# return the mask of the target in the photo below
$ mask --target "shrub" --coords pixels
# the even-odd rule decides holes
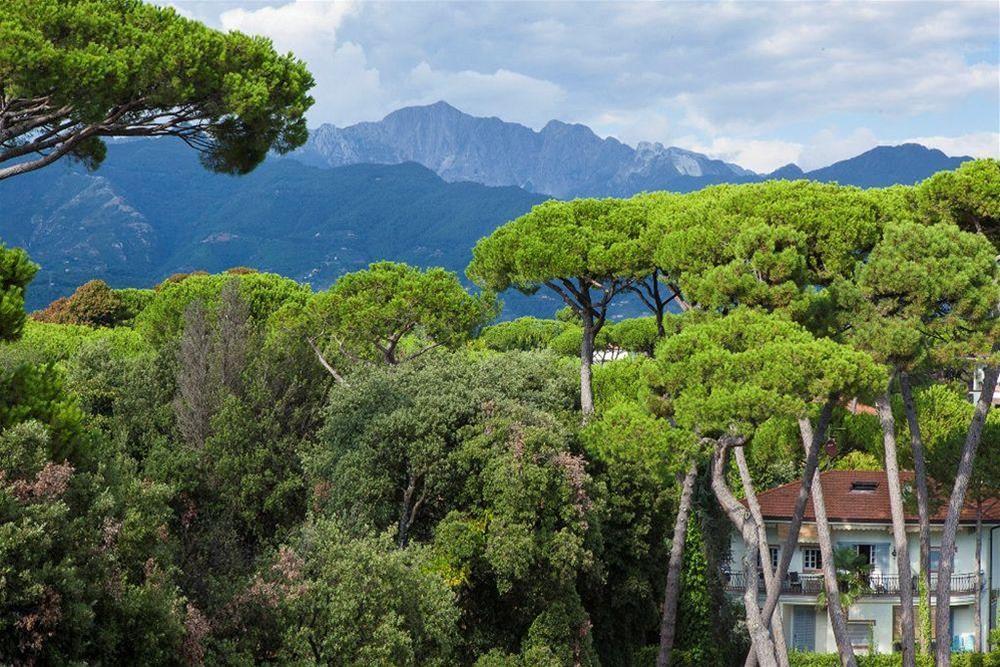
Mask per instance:
[[[479,336],[479,342],[487,348],[496,351],[508,351],[519,350],[524,351],[544,349],[562,332],[569,327],[566,323],[558,320],[550,320],[531,317],[523,317],[511,321],[499,323],[485,328]]]
[[[79,287],[70,297],[63,297],[53,302],[45,309],[33,314],[34,319],[44,322],[59,324],[73,324],[97,327],[113,327],[130,318],[130,314],[123,297],[101,280],[92,280]]]

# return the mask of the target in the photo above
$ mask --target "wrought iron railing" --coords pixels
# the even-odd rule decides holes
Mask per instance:
[[[790,573],[782,582],[781,594],[815,595],[823,590],[823,574]],[[900,581],[898,575],[888,575],[875,573],[862,578],[862,586],[861,595],[866,596],[893,596],[900,594]],[[952,574],[951,585],[951,594],[974,594],[976,590],[976,575],[971,573]],[[734,592],[743,592],[746,587],[744,572],[722,572],[723,578],[727,590]],[[937,573],[931,573],[931,589],[937,589]],[[917,592],[917,579],[914,575],[911,584],[911,591]],[[758,589],[764,591],[763,576],[758,576]]]

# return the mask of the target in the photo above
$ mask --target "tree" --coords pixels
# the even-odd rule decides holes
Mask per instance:
[[[991,329],[995,327],[994,305],[1000,300],[994,248],[983,238],[963,231],[951,224],[923,224],[901,222],[887,225],[882,238],[858,273],[857,284],[865,302],[853,311],[849,339],[890,368],[890,381],[898,377],[910,431],[917,474],[918,507],[921,518],[921,554],[924,577],[928,577],[924,555],[929,553],[928,496],[919,426],[913,405],[909,374],[924,364],[956,366],[955,361],[989,353]],[[911,579],[897,451],[895,423],[888,384],[875,401],[881,423],[899,577]],[[905,586],[901,591],[903,665],[913,667],[915,660],[912,590]]]
[[[931,385],[917,394],[915,399],[922,419],[922,433],[926,444],[928,468],[934,480],[943,485],[953,482],[962,454],[967,426],[975,409],[963,395],[944,385]],[[974,505],[976,515],[976,543],[974,554],[976,590],[981,592],[982,512],[983,503],[997,497],[1000,492],[1000,456],[981,456],[973,470],[969,483],[966,506]],[[983,438],[989,443],[1000,442],[1000,413],[991,412],[984,426]],[[983,651],[981,595],[977,595],[973,607],[975,627],[975,651]]]
[[[687,310],[690,306],[683,298],[678,285],[665,270],[656,263],[656,250],[665,229],[670,228],[685,212],[685,207],[690,198],[670,193],[640,194],[624,203],[618,214],[636,218],[641,229],[640,236],[633,245],[635,255],[633,263],[640,268],[629,288],[653,314],[658,338],[665,336],[664,317],[670,303],[675,303],[682,310]]]
[[[993,159],[981,159],[963,163],[957,170],[940,172],[915,187],[916,206],[922,218],[931,222],[945,221],[958,225],[962,230],[983,234],[991,241],[996,248],[1000,249],[1000,161]]]
[[[102,280],[92,280],[77,288],[71,296],[58,299],[43,310],[33,314],[33,318],[39,321],[61,324],[80,324],[95,327],[112,327],[123,322],[130,314],[123,298]]]
[[[623,203],[615,200],[578,199],[570,202],[548,201],[536,206],[527,214],[505,225],[477,243],[466,275],[480,286],[498,292],[512,287],[531,295],[544,286],[560,297],[581,321],[583,332],[580,350],[581,408],[586,417],[594,412],[592,373],[595,338],[605,324],[609,305],[614,297],[631,285],[638,268],[634,245],[642,230],[643,222],[638,217],[619,214]]]
[[[396,549],[387,537],[353,539],[333,521],[320,520],[306,526],[297,542],[282,548],[270,569],[261,575],[240,602],[245,605],[256,600],[265,605],[277,605],[283,637],[278,662],[323,664],[450,665],[459,640],[458,625],[459,614],[454,595],[433,565],[433,555],[427,547]]]
[[[648,413],[635,400],[620,399],[618,403],[602,410],[598,418],[588,423],[581,433],[595,480],[606,485],[609,512],[601,527],[605,544],[601,555],[608,573],[594,596],[607,600],[597,607],[614,618],[595,617],[595,638],[603,662],[609,664],[628,663],[631,653],[624,657],[611,653],[609,645],[620,644],[619,636],[626,635],[630,647],[645,645],[649,636],[659,637],[659,658],[668,660],[673,656],[679,616],[690,610],[679,610],[688,527],[692,516],[697,471],[692,461],[685,470],[693,439],[690,432],[670,426],[668,422]],[[606,634],[611,626],[617,630],[611,638]],[[670,538],[669,551],[662,545]]]
[[[377,262],[367,269],[342,276],[328,291],[315,295],[313,306],[319,320],[320,333],[333,339],[341,353],[353,361],[379,361],[394,366],[407,358],[414,358],[438,346],[453,347],[466,340],[496,314],[495,299],[488,294],[470,295],[453,274],[437,267],[423,271],[402,263]],[[328,366],[314,341],[310,341],[323,363]]]
[[[0,244],[0,342],[14,340],[20,337],[25,322],[24,301],[25,289],[34,277],[39,267],[30,261],[26,252],[18,248],[10,249]]]
[[[724,317],[697,318],[657,346],[657,371],[650,377],[654,391],[662,397],[657,410],[702,437],[703,453],[712,457],[712,485],[720,504],[744,539],[746,554],[744,562],[748,591],[745,600],[747,620],[757,658],[763,665],[785,663],[784,646],[775,644],[768,630],[780,587],[797,541],[806,501],[812,491],[821,543],[830,548],[829,531],[822,508],[822,489],[815,474],[818,453],[832,409],[841,395],[870,395],[885,377],[868,356],[826,338],[816,338],[783,316],[741,308]],[[779,414],[800,421],[806,464],[788,538],[782,546],[777,569],[762,612],[758,606],[756,590],[759,532],[755,517],[733,497],[726,479],[726,459],[731,450],[751,444],[757,427]],[[853,658],[837,593],[835,576],[824,577],[832,603],[829,609],[843,659],[852,665]],[[823,405],[815,430],[811,422],[813,404]]]
[[[303,144],[307,135],[304,113],[313,101],[305,94],[314,82],[302,62],[289,55],[277,55],[268,39],[235,33],[223,33],[178,15],[174,10],[145,4],[137,0],[10,0],[0,11],[0,180],[36,170],[68,155],[95,169],[105,157],[104,137],[143,136],[176,136],[200,152],[204,166],[218,172],[247,174],[272,150],[283,153]]]

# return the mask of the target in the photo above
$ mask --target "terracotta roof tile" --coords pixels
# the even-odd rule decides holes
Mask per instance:
[[[840,522],[891,522],[887,477],[885,471],[850,471],[832,470],[821,473],[821,477],[827,513],[830,520]],[[759,493],[758,497],[764,517],[771,520],[790,519],[801,482],[797,481]],[[983,522],[1000,523],[1000,498],[992,498],[983,503]],[[967,499],[960,519],[962,523],[975,522],[975,505]],[[932,522],[943,523],[945,519],[947,495],[943,495],[939,508],[931,517]],[[906,490],[906,485],[912,485],[914,474],[910,471],[902,471],[900,475],[904,490],[904,499],[910,495]],[[918,522],[916,508],[907,506],[906,522]],[[811,499],[807,503],[805,521],[815,521],[815,516]],[[874,485],[874,490],[851,489],[857,483]]]

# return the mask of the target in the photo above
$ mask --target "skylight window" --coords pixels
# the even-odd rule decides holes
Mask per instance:
[[[856,481],[851,483],[851,492],[868,493],[874,492],[878,486],[878,482],[868,481]]]

